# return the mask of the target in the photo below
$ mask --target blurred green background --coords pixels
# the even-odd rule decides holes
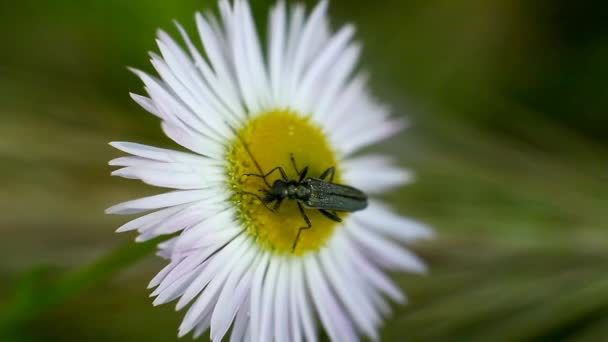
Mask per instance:
[[[393,106],[395,114],[410,117],[413,128],[375,149],[398,155],[400,163],[416,171],[418,182],[385,196],[404,214],[428,223],[437,230],[438,239],[413,247],[430,263],[430,276],[394,275],[410,296],[410,305],[397,308],[381,333],[384,341],[460,340],[464,341],[575,340],[608,340],[608,84],[608,3],[604,1],[446,0],[332,0],[330,10],[335,25],[354,21],[364,46],[363,66],[371,71],[374,93]],[[0,209],[0,341],[173,341],[182,313],[174,313],[172,304],[153,309],[145,287],[164,262],[152,255],[153,245],[132,245],[133,235],[114,235],[114,229],[126,218],[105,216],[102,209],[120,201],[159,191],[137,182],[111,178],[107,160],[119,155],[106,144],[112,140],[127,140],[172,147],[176,146],[162,135],[157,120],[128,99],[128,91],[143,93],[140,81],[125,69],[130,66],[151,70],[146,51],[155,50],[154,37],[157,26],[177,34],[171,19],[177,19],[194,34],[193,12],[216,6],[210,0],[0,1]],[[101,261],[102,267],[81,269],[125,243],[129,249]],[[269,1],[252,1],[260,23],[265,23]]]

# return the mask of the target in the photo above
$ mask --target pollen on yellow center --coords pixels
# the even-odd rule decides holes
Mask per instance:
[[[329,167],[337,167],[333,182],[340,183],[340,174],[335,155],[321,129],[309,119],[287,110],[277,110],[264,113],[253,119],[237,133],[240,137],[234,141],[228,152],[228,164],[227,169],[231,187],[234,193],[232,200],[237,208],[239,219],[247,228],[248,233],[253,235],[263,247],[279,253],[291,253],[294,242],[300,228],[305,227],[306,223],[299,211],[295,200],[285,199],[278,210],[274,212],[265,207],[256,196],[241,193],[248,192],[258,194],[262,197],[268,188],[260,177],[244,175],[251,173],[256,174],[260,173],[243,144],[246,144],[265,174],[277,166],[283,167],[290,179],[299,179],[290,159],[290,153],[294,155],[299,170],[308,166],[308,177],[318,177]],[[338,225],[314,209],[304,209],[311,221],[312,228],[303,230],[293,253],[298,254],[319,249],[332,234]],[[272,185],[275,180],[280,178],[280,172],[275,171],[266,180]]]

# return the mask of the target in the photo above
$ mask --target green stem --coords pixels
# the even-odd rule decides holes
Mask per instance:
[[[103,283],[109,279],[116,273],[137,262],[147,255],[155,251],[158,244],[168,237],[161,237],[147,242],[137,244],[129,243],[119,247],[108,254],[81,268],[64,274],[47,286],[40,286],[41,277],[44,270],[40,267],[25,275],[18,284],[14,294],[9,298],[4,307],[0,311],[0,337],[3,332],[11,332],[18,328],[22,323],[30,321],[45,311],[71,298],[76,296],[89,287]]]

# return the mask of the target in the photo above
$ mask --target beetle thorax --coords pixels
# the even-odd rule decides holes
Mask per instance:
[[[290,199],[294,199],[303,200],[307,198],[310,191],[304,186],[296,183],[292,183],[288,185],[287,186],[285,190],[285,197],[289,198]]]

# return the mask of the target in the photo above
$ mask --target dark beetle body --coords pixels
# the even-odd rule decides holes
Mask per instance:
[[[333,183],[317,178],[308,177],[301,182],[291,180],[287,182],[281,179],[275,181],[267,192],[264,201],[269,203],[287,198],[301,202],[306,208],[315,209],[322,209],[332,211],[340,211],[351,212],[361,210],[367,208],[367,196],[359,190],[350,186]]]
[[[298,169],[293,154],[290,155],[292,164],[298,176],[298,180],[289,179],[283,167],[277,166],[267,173],[264,172],[244,141],[242,141],[243,145],[253,161],[259,173],[246,174],[246,176],[254,176],[262,178],[268,189],[261,190],[264,194],[263,198],[252,192],[241,191],[240,193],[252,195],[260,199],[267,208],[275,212],[280,208],[282,202],[286,199],[296,201],[300,213],[307,226],[300,227],[294,241],[293,250],[294,252],[302,231],[311,228],[312,224],[304,209],[316,209],[327,218],[336,222],[343,221],[335,212],[353,212],[367,208],[367,196],[362,191],[350,186],[333,183],[335,168],[331,167],[326,170],[317,178],[307,177],[308,167],[304,167],[302,171]],[[271,186],[267,179],[275,170],[280,172],[281,178],[274,181]],[[274,203],[272,209],[267,205]],[[328,176],[330,180],[325,180]]]
[[[302,183],[302,185],[311,189],[311,196],[303,203],[310,208],[332,210],[353,212],[367,208],[367,196],[362,192],[354,187],[332,183],[316,178],[307,178]]]

